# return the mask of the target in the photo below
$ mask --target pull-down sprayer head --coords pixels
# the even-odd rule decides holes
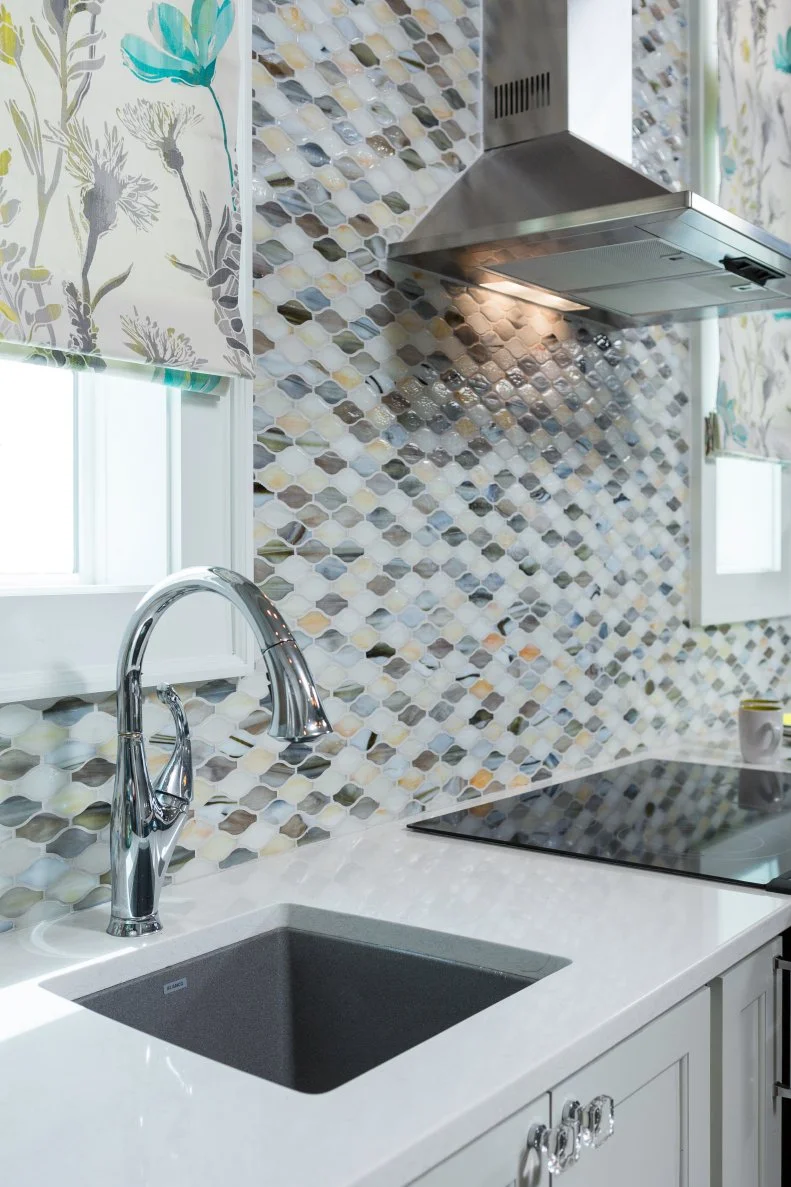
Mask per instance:
[[[307,664],[279,611],[254,583],[236,572],[220,567],[184,569],[155,585],[138,605],[127,628],[120,650],[118,666],[118,699],[119,729],[124,733],[136,733],[141,731],[142,696],[141,672],[144,655],[153,629],[166,609],[187,595],[205,591],[220,594],[241,612],[253,631],[267,668],[272,694],[272,720],[269,733],[274,737],[306,741],[330,732],[331,728]]]

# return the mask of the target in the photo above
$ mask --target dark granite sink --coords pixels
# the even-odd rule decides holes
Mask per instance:
[[[309,1094],[329,1091],[525,988],[569,962],[561,959],[404,926],[291,906],[284,925],[149,974],[76,999],[82,1006],[136,1029],[245,1072]]]

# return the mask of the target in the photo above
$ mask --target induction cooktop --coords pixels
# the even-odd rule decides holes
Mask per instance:
[[[791,773],[673,761],[645,760],[561,783],[535,788],[515,796],[477,805],[409,825],[415,830],[555,854],[681,874],[791,893]]]

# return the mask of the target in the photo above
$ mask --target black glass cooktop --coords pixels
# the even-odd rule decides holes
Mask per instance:
[[[613,863],[661,870],[791,893],[791,773],[690,763],[647,760],[480,805],[410,825],[415,830]]]

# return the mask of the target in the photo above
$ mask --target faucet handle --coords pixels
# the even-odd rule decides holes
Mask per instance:
[[[182,702],[174,688],[167,684],[157,685],[157,698],[170,710],[175,725],[176,739],[172,754],[154,783],[154,791],[160,802],[164,796],[181,802],[183,811],[191,801],[193,794],[193,777],[189,726]]]

